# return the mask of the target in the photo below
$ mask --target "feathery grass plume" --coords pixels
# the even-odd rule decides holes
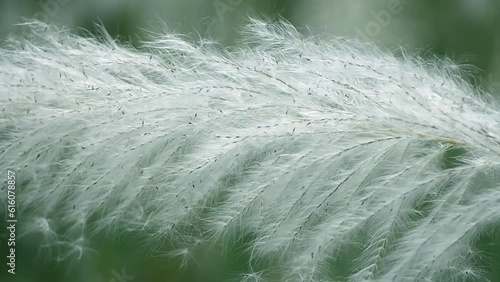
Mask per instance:
[[[500,273],[495,268],[500,261],[500,113],[494,99],[463,81],[458,67],[447,60],[426,61],[407,55],[395,56],[370,45],[339,38],[321,40],[301,35],[289,24],[251,20],[240,48],[222,50],[209,41],[192,42],[174,34],[158,35],[141,50],[119,46],[104,33],[101,39],[80,37],[40,22],[27,23],[32,32],[27,40],[11,39],[0,52],[0,140],[1,172],[10,168],[18,172],[19,231],[17,244],[26,255],[19,255],[20,264],[52,265],[53,260],[69,265],[54,270],[38,267],[38,275],[23,281],[41,281],[50,275],[52,281],[110,281],[109,269],[135,264],[138,281],[500,281]],[[4,187],[1,194],[1,214],[6,210],[6,193]]]

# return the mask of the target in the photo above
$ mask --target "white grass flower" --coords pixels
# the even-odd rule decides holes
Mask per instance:
[[[51,224],[44,236],[44,244],[61,245],[57,238],[64,238],[68,254],[80,258],[107,239],[111,245],[130,235],[152,256],[172,256],[167,268],[174,281],[235,281],[398,281],[499,281],[498,273],[491,270],[499,261],[500,203],[500,114],[495,99],[464,82],[455,64],[445,60],[424,61],[405,54],[397,57],[370,45],[339,38],[323,40],[301,36],[289,23],[271,24],[253,19],[246,30],[243,47],[222,51],[209,41],[194,43],[172,34],[158,35],[141,50],[119,46],[104,33],[101,40],[79,37],[39,22],[27,23],[32,31],[28,40],[11,39],[0,52],[0,171],[18,170],[19,207],[26,230],[35,230],[39,217]],[[2,212],[6,210],[6,192],[0,194]]]

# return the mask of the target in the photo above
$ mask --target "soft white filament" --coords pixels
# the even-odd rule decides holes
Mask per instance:
[[[492,100],[463,81],[455,65],[448,61],[428,62],[408,56],[397,57],[366,44],[338,38],[322,41],[301,36],[291,25],[252,21],[246,30],[243,47],[224,52],[208,41],[193,43],[172,34],[159,35],[141,51],[119,46],[109,39],[82,38],[40,23],[28,24],[33,31],[28,40],[11,40],[0,52],[0,167],[3,172],[10,168],[19,172],[19,206],[27,226],[21,236],[41,238],[40,252],[62,245],[55,254],[61,259],[75,254],[80,259],[95,238],[135,233],[153,254],[177,258],[179,271],[186,267],[202,268],[196,255],[201,248],[215,248],[217,256],[224,257],[236,243],[246,256],[244,271],[232,273],[234,281],[473,281],[486,281],[492,277],[476,263],[476,239],[487,230],[498,230],[500,221],[500,113]],[[0,193],[2,212],[6,210],[6,192]]]

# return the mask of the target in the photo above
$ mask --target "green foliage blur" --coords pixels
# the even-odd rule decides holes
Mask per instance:
[[[79,27],[95,33],[95,23],[102,22],[111,34],[121,40],[135,45],[145,38],[146,31],[162,31],[165,23],[169,30],[197,37],[209,37],[225,45],[234,45],[238,38],[238,30],[250,16],[274,20],[283,17],[302,30],[312,29],[315,34],[329,34],[342,36],[357,37],[374,42],[386,48],[396,48],[401,45],[406,49],[424,56],[449,57],[469,71],[471,83],[482,86],[495,93],[500,93],[500,28],[500,1],[496,0],[304,0],[150,0],[143,1],[124,0],[0,0],[0,36],[3,37],[10,33],[22,32],[20,27],[13,25],[28,17],[73,28]]]

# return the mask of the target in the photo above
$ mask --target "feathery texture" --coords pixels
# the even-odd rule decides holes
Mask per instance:
[[[289,23],[270,24],[253,19],[245,31],[242,47],[223,51],[208,40],[194,43],[172,34],[158,35],[141,50],[119,46],[104,33],[101,39],[79,37],[39,22],[26,24],[33,30],[27,40],[11,39],[0,52],[0,171],[14,170],[18,172],[19,245],[29,243],[38,260],[70,261],[74,267],[88,256],[101,257],[107,245],[120,246],[127,237],[146,258],[160,258],[170,278],[140,281],[495,281],[500,275],[494,268],[500,258],[500,113],[494,99],[462,81],[458,67],[447,61],[426,61],[405,55],[397,57],[373,46],[339,38],[321,40],[301,36]],[[78,281],[110,281],[107,276],[89,278],[88,271]],[[5,184],[0,195],[1,214],[6,210]]]

